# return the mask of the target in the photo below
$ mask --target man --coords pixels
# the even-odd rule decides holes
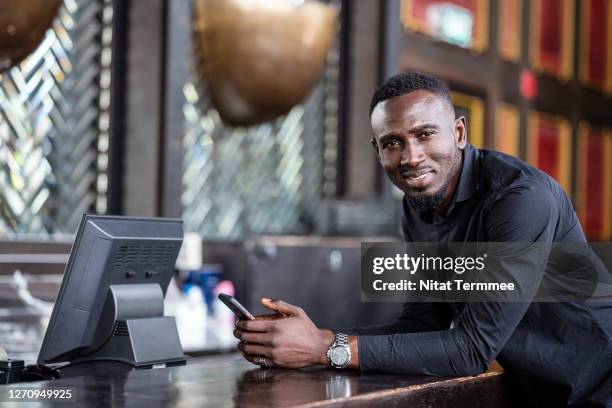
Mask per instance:
[[[395,322],[386,325],[331,331],[317,328],[300,307],[264,298],[262,305],[275,312],[275,316],[239,322],[235,334],[241,341],[239,348],[248,360],[261,365],[288,367],[328,364],[328,349],[332,366],[393,373],[462,376],[483,373],[494,359],[501,362],[513,387],[513,395],[544,406],[561,406],[569,404],[612,404],[612,305],[608,303],[567,302],[561,303],[516,302],[502,303],[406,303],[402,314]],[[465,118],[455,116],[448,89],[436,78],[418,73],[404,73],[390,79],[373,94],[370,113],[373,135],[372,143],[382,165],[392,182],[404,192],[402,228],[408,242],[585,242],[585,238],[570,201],[559,185],[552,178],[517,159],[496,152],[476,149],[468,144]]]

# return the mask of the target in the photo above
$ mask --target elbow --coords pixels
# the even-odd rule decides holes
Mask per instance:
[[[479,375],[487,371],[490,363],[490,360],[477,349],[473,347],[470,347],[462,353],[460,355],[459,361],[457,361],[455,366],[458,376],[474,376]]]
[[[474,376],[479,375],[487,371],[491,362],[494,360],[497,353],[494,348],[489,346],[486,342],[481,342],[473,341],[472,337],[466,335],[461,331],[453,331],[456,348],[454,365],[457,375],[462,376]]]

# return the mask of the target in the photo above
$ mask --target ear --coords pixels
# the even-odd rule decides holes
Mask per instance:
[[[373,147],[374,148],[379,159],[380,161],[380,155],[379,148],[377,142],[375,138],[371,138],[371,140],[370,140]]]
[[[464,149],[467,143],[467,128],[466,119],[463,115],[459,117],[454,120],[454,131],[456,143],[460,149]]]

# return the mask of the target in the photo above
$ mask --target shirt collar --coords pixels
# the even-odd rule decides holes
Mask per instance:
[[[478,189],[479,175],[479,163],[480,155],[478,150],[468,143],[463,152],[463,163],[461,171],[459,183],[456,195],[455,202],[461,202],[467,200],[473,196]]]

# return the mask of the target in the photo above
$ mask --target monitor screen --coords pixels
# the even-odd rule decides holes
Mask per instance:
[[[176,259],[182,243],[183,233],[182,220],[83,215],[81,220],[59,291],[38,358],[38,363],[44,365],[71,361],[89,355],[95,356],[114,334],[128,336],[130,330],[140,330],[141,336],[155,320],[163,320],[163,298],[173,273]],[[124,347],[115,345],[115,349],[108,350],[97,357],[113,359],[113,352]],[[173,318],[166,318],[165,327],[175,326]],[[137,319],[144,316],[150,320]],[[127,347],[131,347],[127,336]],[[173,338],[166,342],[173,343]]]

